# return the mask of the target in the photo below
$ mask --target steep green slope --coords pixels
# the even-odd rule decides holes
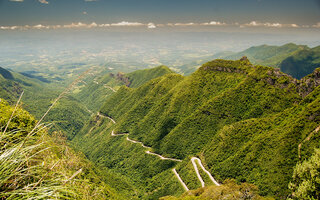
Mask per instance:
[[[282,89],[275,83],[272,85],[262,78],[271,68],[258,67],[254,68],[246,61],[227,61],[215,60],[217,61],[207,63],[191,76],[187,77],[168,92],[163,94],[162,98],[155,98],[154,94],[159,92],[156,86],[149,89],[146,85],[120,97],[115,96],[109,99],[101,110],[101,112],[116,119],[120,122],[117,125],[116,131],[121,132],[130,132],[131,137],[143,142],[145,144],[153,147],[155,151],[165,155],[182,158],[188,155],[198,152],[203,146],[207,140],[215,134],[217,130],[227,124],[249,118],[257,117],[277,112],[290,106],[295,101],[299,100],[299,96],[295,90],[286,90]],[[283,76],[282,79],[289,79],[289,77]],[[203,132],[209,132],[205,135],[201,134]],[[167,87],[163,83],[162,87]],[[175,144],[179,140],[179,145]]]
[[[5,99],[12,103],[16,101],[23,90],[24,94],[22,100],[24,103],[24,108],[32,114],[39,119],[44,114],[51,104],[54,99],[60,94],[63,88],[53,88],[48,84],[32,78],[27,77],[19,73],[9,71],[1,68],[0,81],[0,97]],[[90,113],[85,106],[82,105],[77,99],[73,98],[68,94],[66,94],[45,119],[45,121],[49,122],[54,122],[53,130],[60,130],[64,132],[68,137],[70,139],[82,128],[84,124],[90,117]]]
[[[276,67],[280,67],[281,62],[287,58],[303,50],[309,50],[310,48],[304,45],[298,45],[291,43],[289,43],[281,46],[262,45],[251,47],[243,51],[239,52],[232,52],[228,51],[222,52],[217,53],[212,56],[199,60],[193,62],[179,67],[179,68],[185,75],[189,75],[197,69],[200,65],[213,59],[218,59],[237,60],[246,55],[252,63],[261,65],[265,66]],[[308,72],[311,73],[312,71]]]
[[[320,67],[320,46],[310,49],[306,49],[299,51],[295,53],[291,56],[285,59],[281,62],[280,67],[281,71],[285,72],[285,73],[289,74],[298,79],[300,79],[305,76],[311,73],[315,69],[319,67]]]
[[[127,74],[128,79],[129,77],[130,87],[135,88],[140,86],[150,80],[164,75],[167,74],[173,73],[168,67],[164,66],[161,66],[150,69],[140,70]]]
[[[152,80],[136,88],[122,87],[106,101],[96,119],[92,119],[72,141],[75,146],[101,167],[108,167],[113,171],[127,176],[136,185],[139,198],[153,199],[166,195],[178,195],[182,194],[183,189],[171,170],[174,166],[189,189],[196,189],[200,185],[190,161],[191,156],[199,156],[211,173],[221,182],[228,178],[233,178],[239,181],[253,183],[259,187],[261,194],[282,197],[288,194],[287,188],[293,168],[298,160],[297,147],[309,131],[314,128],[318,114],[312,115],[311,112],[316,112],[320,105],[310,103],[310,96],[317,100],[316,92],[320,76],[318,71],[302,80],[298,81],[274,68],[259,66],[254,66],[246,59],[235,61],[215,60],[205,64],[190,76],[186,77],[172,73]],[[184,160],[180,162],[159,159],[156,155],[145,154],[146,149],[125,139],[128,137],[150,147],[152,151],[170,158],[178,158]],[[115,134],[129,133],[129,135],[110,136],[113,129]],[[302,154],[308,158],[309,150],[302,150]],[[117,122],[114,126],[108,117],[112,117]],[[308,122],[306,112],[313,116]],[[290,120],[294,122],[293,126],[298,128],[289,127]],[[316,143],[312,143],[309,149],[313,149]],[[207,176],[204,182],[211,184]]]
[[[265,195],[275,194],[283,199],[288,192],[287,185],[291,178],[293,170],[293,166],[299,161],[298,150],[299,144],[315,129],[319,126],[320,103],[319,101],[320,89],[318,88],[298,104],[276,115],[266,117],[259,119],[251,119],[232,124],[223,128],[216,136],[212,138],[212,142],[204,149],[203,154],[208,165],[215,174],[222,179],[229,178],[236,178],[240,181],[244,181],[253,182],[258,185],[260,190]],[[319,147],[320,136],[316,135],[305,143],[301,149],[301,161],[309,157],[313,151],[314,147]]]
[[[297,52],[301,50],[310,49],[306,46],[302,45],[298,45],[291,43],[280,46],[274,46],[264,45],[252,47],[241,52],[232,55],[220,57],[224,59],[229,59],[236,60],[242,57],[243,56],[247,56],[251,62],[252,61],[255,64],[259,64],[261,65],[275,67],[279,67],[280,64],[283,60]]]
[[[219,200],[223,199],[234,200],[244,199],[259,200],[273,200],[273,198],[265,198],[260,196],[257,189],[254,185],[245,183],[239,184],[238,184],[233,180],[226,180],[223,184],[222,186],[209,186],[207,187],[189,191],[185,193],[179,197],[169,196],[161,198],[159,199],[162,200]]]
[[[144,83],[154,78],[156,78],[172,72],[168,67],[162,66],[150,69],[140,70],[131,73],[125,74],[120,72],[117,74],[107,73],[101,76],[98,76],[89,82],[80,86],[75,92],[74,97],[78,99],[82,103],[87,106],[87,108],[93,112],[97,112],[101,107],[104,103],[107,98],[118,90],[122,85],[126,85],[133,88],[138,87]]]
[[[154,198],[178,192],[180,195],[183,191],[180,187],[178,182],[175,181],[174,176],[170,171],[166,172],[164,170],[171,168],[175,163],[171,161],[163,161],[154,156],[145,153],[145,149],[138,144],[133,144],[129,142],[123,137],[112,137],[111,132],[113,129],[111,120],[105,117],[98,115],[92,119],[72,141],[76,148],[84,152],[89,159],[94,161],[100,168],[108,168],[117,174],[121,174],[129,178],[128,182],[135,186],[134,188],[127,187],[119,188],[121,193],[126,193],[131,196],[139,198],[150,198],[152,195]],[[144,94],[149,90],[154,87],[152,98],[155,100],[159,98],[171,88],[182,80],[182,75],[173,74],[169,74],[152,80],[139,88],[139,94],[134,94],[130,97],[135,98],[134,95],[140,96]],[[121,99],[131,91],[135,89],[125,87],[121,87],[117,93],[110,98],[110,101]],[[120,105],[116,108],[119,112],[117,114],[121,115],[126,110],[130,108],[130,103],[124,106]],[[163,183],[159,185],[159,180],[163,180]],[[142,113],[137,113],[135,114],[139,115]],[[162,177],[158,179],[155,177]]]

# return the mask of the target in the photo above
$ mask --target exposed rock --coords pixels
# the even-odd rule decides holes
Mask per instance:
[[[121,81],[128,87],[132,84],[131,83],[128,77],[127,76],[126,77],[124,73],[120,72],[118,72],[116,76],[117,79]]]
[[[242,61],[248,61],[250,60],[246,57],[248,56],[244,56],[239,60]]]

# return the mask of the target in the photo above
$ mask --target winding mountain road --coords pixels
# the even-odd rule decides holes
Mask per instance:
[[[206,170],[202,163],[200,159],[196,157],[192,157],[191,160],[192,164],[194,168],[198,178],[201,183],[201,187],[205,187],[205,183],[202,178],[199,171],[198,167],[196,163],[197,162],[203,171],[208,175],[210,179],[216,186],[220,186],[220,185],[213,177],[210,172]],[[151,152],[151,147],[144,145],[142,142],[130,139],[128,136],[129,136],[129,133],[121,133],[115,134],[114,131],[113,129],[110,136],[120,136],[127,135],[126,140],[131,142],[134,143],[139,144],[143,147],[149,149],[145,151],[146,154],[153,155],[158,157],[162,160],[169,160],[178,162],[182,162],[183,161],[178,159],[172,158],[168,158],[156,153]],[[178,173],[174,167],[172,170],[185,191],[189,191],[188,187],[187,186],[183,181]],[[105,116],[98,112],[98,116],[107,118],[111,120],[114,124],[116,124],[115,120],[107,116]]]
[[[205,184],[201,176],[197,166],[196,162],[196,160],[204,172],[208,174],[208,175],[211,180],[215,185],[220,186],[220,185],[213,177],[210,172],[206,170],[202,163],[200,159],[195,157],[193,157],[192,156],[191,161],[196,172],[197,176],[201,183],[202,187],[206,186],[205,185]]]
[[[187,186],[183,181],[177,172],[175,168],[173,169],[172,169],[175,175],[178,179],[181,184],[186,191],[190,191],[189,190]]]
[[[105,89],[106,88],[112,90],[114,92],[116,92],[116,90],[115,90],[111,87],[105,84],[103,85]]]

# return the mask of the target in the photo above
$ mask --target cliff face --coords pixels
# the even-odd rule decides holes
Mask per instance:
[[[320,70],[318,67],[313,73],[303,78],[299,81],[299,92],[303,97],[307,95],[313,91],[314,89],[320,85]]]
[[[295,88],[298,93],[299,93],[301,97],[305,97],[310,93],[317,87],[320,85],[320,68],[315,69],[313,73],[305,77],[300,80],[296,79],[289,75],[285,73],[281,72],[279,68],[275,68],[258,66],[253,66],[247,58],[243,56],[239,61],[235,61],[215,60],[209,63],[211,65],[205,65],[199,70],[211,71],[215,71],[231,73],[235,73],[244,74],[248,76],[251,76],[258,81],[258,80],[262,80],[270,85],[272,85],[284,89],[284,88],[293,89]]]
[[[112,73],[110,73],[110,77],[116,77],[116,79],[122,82],[128,87],[132,84],[131,83],[129,79],[124,73],[120,72],[119,71],[116,75]]]

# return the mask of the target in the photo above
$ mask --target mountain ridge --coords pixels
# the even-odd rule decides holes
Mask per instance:
[[[291,155],[292,159],[286,169],[289,173],[277,174],[278,179],[270,180],[280,185],[281,191],[275,188],[273,184],[266,184],[261,182],[262,176],[257,175],[255,171],[249,171],[242,176],[236,175],[244,169],[236,170],[228,175],[223,172],[219,175],[220,168],[212,167],[222,162],[221,159],[212,160],[211,142],[230,127],[244,123],[245,128],[248,121],[260,121],[266,124],[265,119],[279,120],[274,116],[279,116],[297,105],[304,99],[315,93],[316,89],[310,89],[310,85],[305,88],[307,82],[314,84],[312,88],[317,88],[319,82],[317,70],[302,80],[298,80],[273,68],[253,65],[245,58],[237,61],[214,60],[205,64],[190,76],[185,77],[172,73],[151,80],[136,88],[130,88],[123,86],[106,101],[100,112],[116,120],[115,129],[104,123],[93,129],[89,123],[72,142],[91,159],[96,162],[104,160],[100,165],[107,166],[121,173],[127,174],[135,182],[154,191],[153,195],[159,197],[170,194],[181,194],[182,186],[174,186],[180,182],[169,181],[167,186],[157,187],[156,179],[160,182],[165,180],[163,173],[168,177],[174,176],[171,169],[174,165],[182,180],[190,180],[186,184],[188,188],[194,189],[201,186],[195,182],[194,173],[189,169],[190,163],[190,156],[199,156],[214,176],[221,182],[225,179],[231,177],[241,182],[246,180],[259,186],[262,195],[276,195],[281,198],[288,193],[288,184],[294,165],[299,160],[296,153]],[[120,133],[130,133],[130,139],[141,142],[145,145],[152,147],[153,152],[164,156],[182,159],[184,162],[177,164],[161,163],[149,160],[154,158],[142,155],[137,156],[132,150],[143,153],[143,149],[126,144],[126,140],[119,138],[111,138],[111,130],[115,130],[115,134]],[[146,175],[147,183],[134,176],[130,166],[137,166],[139,171],[153,170],[154,173]],[[269,169],[261,168],[260,173],[272,174],[270,170],[280,170],[277,164]],[[267,163],[273,163],[282,162],[285,158],[271,157]],[[97,145],[92,149],[79,147],[84,143]],[[287,151],[292,147],[285,145],[277,147]],[[112,148],[102,150],[102,146],[112,146]],[[99,155],[95,153],[101,150],[105,153]],[[230,156],[220,151],[219,155]],[[148,167],[139,169],[148,162]],[[294,143],[299,144],[299,140],[295,139]],[[260,144],[263,140],[255,140]],[[88,129],[92,130],[88,136]]]

